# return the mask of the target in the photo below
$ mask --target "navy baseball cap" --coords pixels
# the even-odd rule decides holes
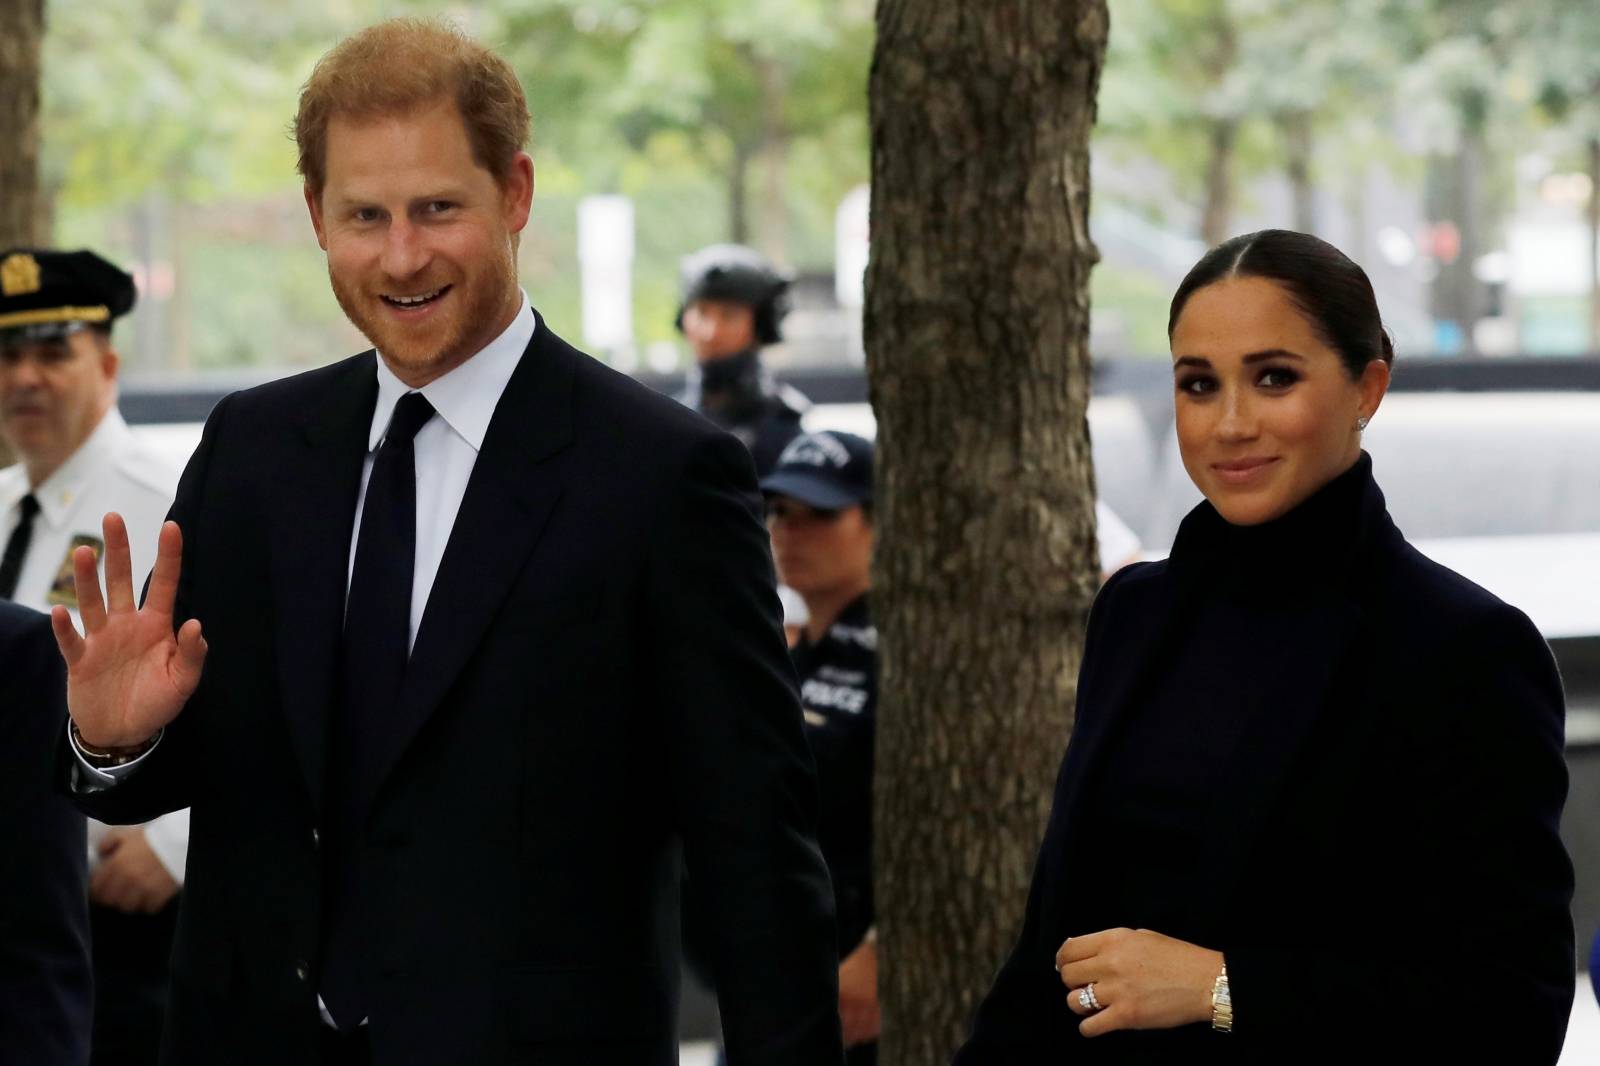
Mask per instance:
[[[874,444],[859,436],[839,431],[824,431],[799,435],[785,448],[772,471],[759,482],[764,494],[788,496],[817,509],[837,510],[872,501]]]
[[[133,278],[93,252],[17,248],[0,252],[0,341],[38,341],[55,339],[85,325],[108,329],[112,320],[132,308],[136,296]]]

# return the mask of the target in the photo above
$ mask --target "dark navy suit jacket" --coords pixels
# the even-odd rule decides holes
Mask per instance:
[[[718,914],[711,945],[731,1063],[806,1065],[841,1061],[835,939],[828,875],[815,843],[816,785],[789,663],[751,460],[741,444],[689,410],[569,348],[542,321],[493,414],[425,608],[390,729],[382,736],[359,845],[367,917],[381,947],[369,961],[374,1065],[664,1066],[676,1060],[680,862]],[[210,648],[200,688],[151,754],[121,784],[77,795],[82,808],[109,822],[136,822],[191,806],[191,843],[176,940],[164,1063],[277,1066],[315,1061],[327,766],[354,510],[377,388],[371,352],[224,399],[212,414],[173,505],[185,539],[177,618],[200,618]]]
[[[80,1066],[88,1061],[92,1013],[92,981],[88,933],[86,828],[84,818],[54,786],[54,749],[66,717],[64,668],[46,616],[0,600],[0,1066]]]

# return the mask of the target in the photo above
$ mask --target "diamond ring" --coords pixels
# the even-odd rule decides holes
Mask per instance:
[[[1094,983],[1092,982],[1079,991],[1078,998],[1079,1005],[1085,1010],[1096,1011],[1103,1009],[1096,997],[1094,990]]]

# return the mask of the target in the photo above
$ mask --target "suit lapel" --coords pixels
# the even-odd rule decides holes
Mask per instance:
[[[325,781],[329,712],[336,685],[354,515],[377,390],[374,354],[370,352],[347,361],[338,374],[325,404],[307,413],[296,435],[296,448],[285,457],[277,496],[271,508],[275,529],[270,539],[271,549],[277,675],[290,733],[316,813],[321,814]]]
[[[540,319],[533,338],[496,407],[453,527],[417,633],[392,727],[375,739],[373,788],[377,790],[446,694],[480,643],[540,537],[564,490],[556,464],[547,461],[572,441],[572,390],[577,354],[556,338]]]

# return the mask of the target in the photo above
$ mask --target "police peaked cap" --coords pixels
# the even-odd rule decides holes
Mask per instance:
[[[779,324],[789,310],[788,291],[791,281],[759,253],[749,247],[733,244],[719,244],[704,248],[683,259],[680,265],[682,297],[675,322],[681,332],[684,310],[697,299],[723,300],[747,304],[754,309],[757,340],[764,345],[780,340]]]
[[[14,339],[47,340],[63,336],[75,326],[83,324],[109,329],[112,320],[128,312],[135,302],[136,292],[133,277],[94,253],[86,250],[68,252],[40,249],[18,248],[0,252],[0,339]]]

